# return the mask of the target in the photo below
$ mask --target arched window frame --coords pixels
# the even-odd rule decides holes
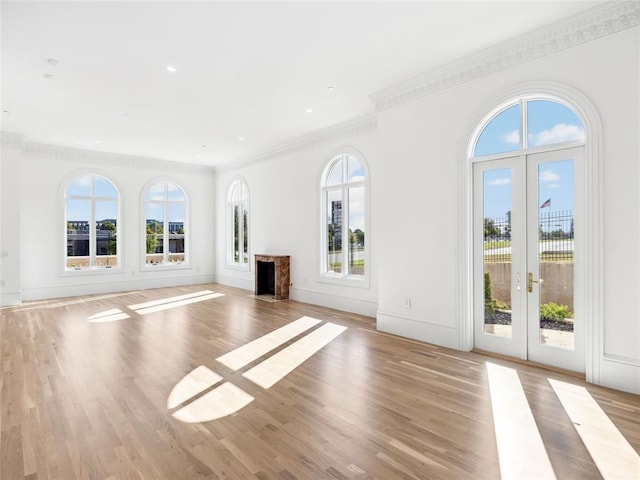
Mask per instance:
[[[563,106],[572,111],[580,120],[583,126],[584,122],[581,114],[571,103],[556,95],[540,93],[530,93],[532,94],[522,95],[503,102],[483,116],[476,125],[471,136],[471,140],[468,145],[467,157],[471,162],[488,160],[512,156],[516,154],[537,152],[585,145],[585,138],[537,146],[529,146],[527,118],[528,114],[528,103],[534,101],[545,101],[554,102]],[[478,142],[485,128],[491,124],[499,115],[515,105],[519,105],[519,139],[518,148],[504,152],[475,156],[475,150]]]
[[[473,256],[472,201],[472,169],[474,161],[473,154],[477,140],[484,126],[507,105],[520,98],[547,98],[568,105],[582,121],[586,138],[583,143],[585,150],[585,173],[584,186],[585,208],[584,229],[587,241],[584,250],[585,262],[585,288],[587,301],[585,305],[586,381],[600,384],[600,371],[604,353],[603,340],[603,257],[603,200],[601,183],[602,173],[602,122],[594,105],[585,95],[572,87],[554,82],[541,81],[528,83],[504,90],[480,110],[480,114],[469,124],[469,140],[459,158],[459,189],[460,193],[459,214],[460,245],[458,259],[458,302],[457,315],[459,328],[458,333],[458,347],[466,352],[473,348],[473,275],[472,260]],[[480,162],[489,157],[474,157]],[[498,107],[491,110],[491,105]]]
[[[143,190],[141,197],[141,226],[142,268],[146,270],[151,269],[157,270],[164,268],[174,269],[179,268],[189,268],[189,202],[186,190],[175,179],[155,179],[148,183]],[[147,206],[150,204],[162,207],[162,229],[160,233],[163,247],[161,253],[148,253]],[[184,210],[184,216],[182,224],[183,233],[172,233],[171,227],[173,223],[170,219],[169,210],[171,206],[182,206]],[[172,235],[182,235],[182,252],[171,252],[171,240],[175,240],[179,244],[180,238],[171,238]],[[148,196],[151,190],[163,186],[163,198],[149,199]],[[173,186],[182,193],[182,199],[169,199],[169,193]],[[168,249],[163,246],[169,245]]]
[[[63,272],[70,275],[83,274],[101,274],[109,272],[121,272],[122,258],[121,248],[122,228],[120,190],[112,179],[102,173],[91,170],[75,172],[67,177],[62,183],[64,241]],[[75,221],[69,219],[69,201],[89,201],[88,238],[88,255],[78,256],[69,256],[70,237],[76,229],[69,229],[69,224]],[[115,233],[110,233],[107,248],[115,248],[115,253],[102,255],[97,252],[97,241],[98,233],[97,222],[104,219],[97,219],[96,202],[115,203]],[[114,189],[115,196],[102,196],[96,194],[95,183],[97,177],[105,181]],[[69,191],[70,187],[78,180],[84,177],[89,179],[89,194],[74,194]],[[111,238],[112,234],[115,239]]]
[[[363,155],[355,149],[348,147],[343,147],[334,154],[323,170],[321,181],[321,250],[320,255],[321,261],[320,265],[321,271],[319,281],[361,287],[369,287],[370,257],[371,246],[369,196],[369,169]],[[342,242],[348,244],[349,220],[349,202],[344,202],[348,196],[348,189],[356,187],[363,187],[364,213],[364,230],[365,234],[364,251],[364,269],[363,274],[350,274],[348,267],[339,273],[329,270],[328,259],[329,248],[328,241],[328,231],[329,225],[327,221],[330,214],[328,206],[328,193],[337,191],[341,192],[341,200],[345,206],[342,211]],[[357,181],[348,181],[347,158],[352,158],[359,162],[362,169],[364,178]],[[334,165],[341,159],[345,160],[343,164],[343,176],[341,184],[328,185],[329,176]],[[348,265],[348,249],[343,249],[342,256],[342,265]]]
[[[250,270],[250,238],[249,191],[247,183],[243,178],[236,178],[230,185],[227,192],[227,265],[236,268],[246,270]],[[239,248],[236,252],[236,228],[238,233],[238,241],[242,240],[243,248]],[[237,209],[238,215],[234,215]],[[244,221],[238,221],[242,217]]]

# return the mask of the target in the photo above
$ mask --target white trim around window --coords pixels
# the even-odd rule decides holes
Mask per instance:
[[[226,204],[226,259],[227,267],[234,269],[245,270],[250,270],[251,261],[250,246],[250,199],[248,186],[246,181],[242,177],[237,177],[231,183],[227,191]]]

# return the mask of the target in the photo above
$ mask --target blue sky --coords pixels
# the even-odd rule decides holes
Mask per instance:
[[[584,135],[582,124],[573,111],[561,104],[549,101],[535,100],[527,103],[527,123],[528,127],[527,142],[530,147],[536,147],[583,139]],[[549,212],[574,210],[574,162],[570,159],[540,165],[538,172],[538,208],[549,198],[552,206],[541,211],[543,215]],[[474,157],[520,150],[520,105],[514,105],[499,113],[482,132],[476,144]],[[511,193],[513,182],[510,170],[505,168],[484,172],[483,182],[484,188],[484,217],[504,217],[511,208]]]

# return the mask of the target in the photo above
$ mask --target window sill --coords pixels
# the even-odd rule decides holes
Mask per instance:
[[[79,268],[66,269],[61,272],[60,276],[64,277],[87,276],[104,275],[119,274],[123,273],[123,269],[120,267],[81,267]]]
[[[370,283],[368,277],[356,276],[344,276],[330,275],[326,274],[324,275],[320,275],[317,280],[322,283],[327,283],[348,286],[362,288],[370,288]]]
[[[157,264],[144,264],[141,269],[141,272],[164,271],[185,270],[191,270],[192,266],[186,263],[159,263]]]
[[[250,267],[249,263],[242,265],[244,264],[234,263],[227,263],[226,266],[227,269],[241,271],[250,271]]]

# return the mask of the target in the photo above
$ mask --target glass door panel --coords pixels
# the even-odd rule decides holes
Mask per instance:
[[[511,310],[511,239],[512,181],[510,168],[488,170],[483,172],[483,212],[482,216],[483,224],[483,271],[484,293],[484,333],[508,338],[512,338]]]
[[[575,245],[580,243],[580,237],[575,233],[580,213],[575,190],[577,169],[581,164],[582,149],[569,149],[528,156],[528,197],[527,201],[528,229],[527,237],[529,245],[527,256],[528,359],[577,371],[584,371],[584,350],[581,339],[582,328],[576,296],[575,271]]]
[[[474,340],[476,348],[518,357],[522,355],[522,342],[521,279],[522,265],[523,215],[517,214],[523,202],[522,193],[523,170],[520,156],[507,159],[474,164],[474,284]]]

